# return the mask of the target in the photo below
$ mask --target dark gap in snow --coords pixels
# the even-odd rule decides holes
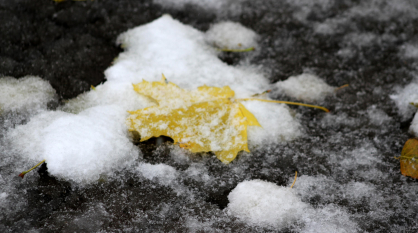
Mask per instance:
[[[227,64],[232,66],[237,65],[244,56],[244,55],[240,53],[228,52],[223,52],[218,55],[219,59],[220,59]]]
[[[165,163],[169,159],[170,149],[166,145],[173,144],[173,140],[171,138],[163,136],[161,136],[157,138],[153,137],[145,141],[141,142],[137,144],[138,146],[141,150],[143,154],[143,158],[145,162],[153,164],[161,163]]]

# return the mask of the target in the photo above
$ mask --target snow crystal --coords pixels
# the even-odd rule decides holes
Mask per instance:
[[[390,95],[390,97],[395,103],[399,110],[400,115],[404,121],[412,117],[412,116],[416,111],[416,107],[413,106],[409,103],[418,103],[418,84],[417,82],[413,82],[401,89],[398,89],[396,94]]]
[[[383,110],[377,109],[375,105],[371,105],[367,110],[367,113],[371,123],[378,126],[388,122],[392,120],[392,118],[387,115]]]
[[[330,18],[328,19],[327,19],[323,22],[319,23],[315,23],[314,29],[315,31],[315,33],[326,35],[332,35],[336,33],[341,31],[343,29],[339,26],[347,23],[347,19],[343,18]]]
[[[176,8],[182,8],[187,4],[192,4],[211,9],[221,9],[227,1],[223,0],[155,0],[155,2],[164,6]]]
[[[353,117],[348,116],[346,113],[333,114],[335,113],[327,113],[321,120],[322,126],[323,128],[336,127],[340,125],[345,126],[355,127],[359,125],[362,122],[358,119]]]
[[[304,74],[289,77],[286,81],[280,81],[275,84],[275,87],[279,90],[275,90],[275,92],[284,92],[285,94],[298,100],[309,102],[322,101],[326,96],[331,94],[334,92],[335,88],[328,85],[323,80],[316,76],[311,74],[304,73]]]
[[[100,203],[93,206],[90,206],[88,210],[84,213],[72,219],[70,220],[72,220],[66,227],[63,231],[68,232],[100,232],[101,226],[102,226],[109,215],[109,214],[106,210],[105,206],[102,206],[104,205]]]
[[[165,164],[156,164],[156,165],[145,163],[141,163],[137,168],[138,171],[141,172],[144,177],[151,180],[155,178],[155,179],[159,179],[157,180],[164,185],[168,185],[172,183],[176,178],[178,176],[177,172],[175,168]]]
[[[293,188],[296,193],[301,196],[303,201],[314,199],[318,196],[322,199],[327,202],[331,202],[335,201],[336,195],[339,190],[339,186],[332,178],[320,175],[317,176],[299,175]],[[291,179],[289,179],[288,184],[290,184],[294,181]]]
[[[75,181],[80,183],[87,182],[91,182],[97,180],[101,174],[109,174],[113,171],[123,168],[137,158],[139,154],[138,149],[130,142],[126,128],[123,122],[125,118],[124,114],[114,114],[121,112],[118,106],[101,106],[90,108],[76,115],[59,111],[42,113],[32,118],[28,124],[19,126],[15,129],[11,131],[8,137],[15,151],[32,162],[39,162],[45,159],[48,166],[48,172],[57,177]]]
[[[186,171],[185,169],[185,174],[194,179],[194,180],[206,182],[210,181],[212,177],[208,174],[208,170],[203,164],[197,163],[192,163]]]
[[[409,132],[415,136],[416,137],[418,137],[418,114],[415,114],[415,115],[411,123],[409,130]]]
[[[299,229],[299,232],[357,232],[358,227],[357,224],[350,219],[350,215],[344,208],[331,204],[330,205],[320,206],[314,208],[310,207],[306,209],[300,217],[304,224],[303,228]],[[298,178],[293,189],[304,201],[319,198],[323,202],[334,202],[341,198],[339,195],[342,191],[340,185],[330,177],[321,176],[311,176],[303,175]],[[374,189],[372,187],[368,187],[364,183],[354,182],[346,186],[346,193],[350,198],[354,198],[366,196],[369,196]],[[289,185],[293,180],[294,179],[289,179]],[[363,186],[364,190],[357,190]]]
[[[403,54],[401,54],[407,58],[409,58],[418,59],[418,46],[414,44],[408,44],[402,47]]]
[[[189,217],[186,222],[186,227],[188,228],[188,232],[214,232],[217,231],[210,226],[214,223],[212,221],[206,222],[199,221],[197,218]]]
[[[340,163],[347,168],[360,165],[374,165],[374,164],[382,162],[380,158],[376,156],[378,152],[376,148],[372,144],[368,143],[363,143],[365,144],[361,145],[350,153],[350,156],[348,156],[344,159]]]
[[[377,38],[377,36],[375,34],[371,33],[350,33],[344,37],[344,42],[352,46],[361,47],[369,46],[374,43],[374,42]]]
[[[383,21],[389,20],[394,17],[398,17],[401,15],[405,17],[417,18],[418,12],[418,3],[415,1],[405,0],[389,1],[385,1],[383,5],[381,1],[371,0],[373,1],[363,1],[358,5],[353,7],[349,10],[349,14],[353,17],[369,17],[373,16],[374,20],[378,20]]]
[[[358,232],[358,227],[356,223],[351,220],[349,213],[343,209],[333,204],[329,204],[323,208],[314,209],[310,209],[301,216],[304,220],[306,226],[299,232],[306,233],[315,233],[330,232],[353,233]]]
[[[0,204],[1,202],[2,204],[3,200],[4,202],[7,197],[9,195],[5,192],[1,193],[0,194]]]
[[[170,156],[176,163],[183,164],[187,164],[190,160],[190,158],[191,152],[178,146],[170,146]]]
[[[252,47],[257,47],[257,34],[253,31],[243,26],[239,23],[227,21],[212,25],[208,31],[206,32],[207,40],[210,44],[214,45],[219,48],[226,49],[244,49]]]
[[[363,197],[368,197],[376,194],[374,185],[370,183],[358,182],[349,182],[346,187],[345,194],[349,197],[357,200]]]
[[[315,31],[315,32],[319,34],[330,35],[334,34],[336,26],[328,22],[323,22],[325,23],[320,23],[316,24]]]
[[[319,8],[323,10],[327,10],[333,5],[333,1],[331,0],[318,0],[314,1],[308,0],[287,0],[288,3],[295,6],[299,9],[294,12],[293,15],[294,18],[302,22],[307,22],[308,17],[314,9]]]
[[[344,58],[352,58],[355,54],[355,53],[354,49],[353,49],[349,47],[345,47],[347,48],[340,49],[336,54],[336,55],[341,57]]]
[[[293,190],[288,187],[281,187],[269,182],[258,180],[240,182],[234,190],[228,195],[229,202],[227,209],[228,213],[254,225],[263,226],[269,226],[277,228],[287,227],[298,220],[308,205],[304,203],[295,195]]]
[[[48,102],[54,101],[57,97],[55,91],[49,83],[49,82],[42,79],[38,77],[31,76],[27,76],[19,79],[17,79],[10,77],[4,77],[0,78],[0,113],[3,111],[21,111],[25,110],[31,112],[38,112],[41,110],[46,110]]]

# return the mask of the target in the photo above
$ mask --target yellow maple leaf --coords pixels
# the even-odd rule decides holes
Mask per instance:
[[[247,144],[247,126],[261,126],[253,114],[249,111],[240,103],[232,101],[235,93],[227,86],[221,88],[204,86],[192,91],[185,90],[170,82],[164,78],[158,82],[150,82],[144,81],[134,85],[134,90],[139,93],[151,99],[158,105],[131,112],[127,122],[131,131],[137,131],[141,137],[141,141],[145,141],[152,137],[167,136],[171,138],[181,147],[186,148],[193,152],[207,152],[212,151],[224,163],[228,163],[235,159],[238,153],[243,150],[249,152]]]
[[[212,151],[222,162],[227,164],[234,160],[238,153],[243,150],[249,152],[247,142],[247,126],[261,126],[253,114],[244,107],[240,102],[253,100],[276,103],[280,103],[310,107],[320,109],[326,112],[330,111],[326,108],[319,106],[293,102],[252,98],[234,99],[235,93],[227,86],[221,88],[215,87],[202,86],[192,91],[184,90],[172,83],[167,81],[163,74],[163,79],[159,82],[150,82],[144,81],[133,85],[135,91],[149,98],[157,105],[131,112],[127,122],[130,131],[137,131],[141,137],[141,141],[145,141],[152,137],[166,136],[170,137],[181,147],[186,148],[193,152],[207,152]],[[19,176],[23,178],[25,174],[29,172],[45,162],[45,159],[30,169],[19,174]]]
[[[400,160],[400,168],[402,175],[407,176],[409,176],[413,178],[418,179],[418,140],[417,138],[414,138],[407,140],[402,150],[401,155],[398,159]]]
[[[149,139],[153,137],[166,136],[170,137],[181,147],[186,148],[193,152],[207,152],[212,151],[222,162],[227,164],[235,159],[238,153],[243,150],[249,152],[247,142],[247,126],[261,126],[253,114],[242,105],[239,101],[245,101],[254,100],[277,103],[282,103],[317,108],[329,112],[329,110],[324,107],[300,103],[252,98],[238,99],[234,99],[235,93],[227,85],[221,88],[217,87],[202,86],[192,91],[182,89],[173,83],[168,82],[164,75],[160,82],[149,82],[144,80],[140,83],[133,85],[136,92],[147,97],[157,105],[128,113],[132,114],[127,119],[129,130],[138,132],[141,137],[141,142]]]

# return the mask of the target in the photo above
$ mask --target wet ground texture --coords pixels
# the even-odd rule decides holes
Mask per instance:
[[[196,156],[186,160],[180,160],[171,154],[172,147],[169,140],[157,147],[154,141],[138,144],[143,154],[141,160],[152,164],[163,163],[174,167],[180,174],[172,185],[146,179],[129,169],[120,172],[113,177],[104,177],[95,184],[82,187],[51,177],[45,164],[22,180],[18,177],[6,179],[15,160],[4,154],[0,156],[0,173],[3,178],[2,189],[7,189],[11,196],[7,200],[14,203],[0,214],[0,232],[20,232],[32,230],[43,232],[119,232],[185,232],[192,229],[204,232],[252,232],[257,231],[292,232],[304,226],[280,230],[252,226],[223,212],[228,203],[228,194],[241,180],[260,179],[288,187],[296,170],[301,178],[298,193],[302,200],[315,208],[331,205],[344,210],[361,232],[418,232],[418,181],[401,175],[399,163],[394,157],[399,156],[404,142],[409,138],[408,129],[411,119],[403,121],[389,95],[394,93],[394,86],[404,86],[412,80],[417,70],[418,59],[404,56],[404,45],[418,43],[418,17],[406,8],[394,9],[389,0],[378,4],[373,1],[298,1],[241,1],[239,10],[228,8],[215,10],[189,4],[181,8],[166,8],[150,1],[108,0],[55,2],[46,0],[38,1],[18,0],[0,2],[0,75],[18,77],[33,74],[49,81],[62,100],[70,99],[105,81],[103,72],[122,50],[115,45],[116,36],[130,28],[152,21],[166,12],[184,23],[204,31],[213,23],[225,20],[240,22],[260,35],[260,50],[255,54],[222,54],[221,59],[232,66],[248,58],[252,64],[260,65],[272,83],[305,72],[314,73],[333,86],[349,85],[320,103],[330,109],[331,113],[299,107],[291,107],[297,112],[305,134],[295,141],[252,150],[252,155],[243,154],[227,167],[211,155]],[[367,194],[354,197],[349,193],[350,185],[356,182],[366,184]],[[201,172],[200,176],[187,175],[191,167]],[[0,124],[10,124],[10,116],[1,116]],[[24,116],[14,116],[16,123],[25,122]],[[284,96],[270,96],[282,100],[294,100]],[[304,177],[313,177],[311,185]],[[404,1],[418,8],[413,2]]]

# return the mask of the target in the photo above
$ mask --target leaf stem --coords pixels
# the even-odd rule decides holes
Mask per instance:
[[[297,171],[295,171],[295,177],[293,182],[290,188],[294,188],[293,187],[297,179]]]
[[[246,52],[253,51],[256,49],[253,47],[249,47],[251,48],[241,49],[229,49],[225,48],[223,49],[219,49],[220,51],[225,52]]]
[[[20,178],[21,176],[23,180],[25,174],[31,171],[42,164],[43,163],[46,161],[44,160],[42,161],[30,169],[21,173],[22,174],[19,174]]]
[[[335,91],[335,92],[341,89],[349,86],[349,84],[345,84],[341,86],[336,88]]]
[[[330,110],[324,107],[320,106],[307,104],[295,102],[287,101],[268,100],[264,99],[250,98],[243,98],[241,99],[235,99],[238,101],[245,101],[254,100],[266,102],[279,103],[281,103],[291,105],[296,105],[308,107],[320,109],[326,112],[330,112]]]
[[[267,90],[261,93],[258,93],[251,96],[251,97],[255,97],[262,96],[263,95],[271,92],[271,90]]]

